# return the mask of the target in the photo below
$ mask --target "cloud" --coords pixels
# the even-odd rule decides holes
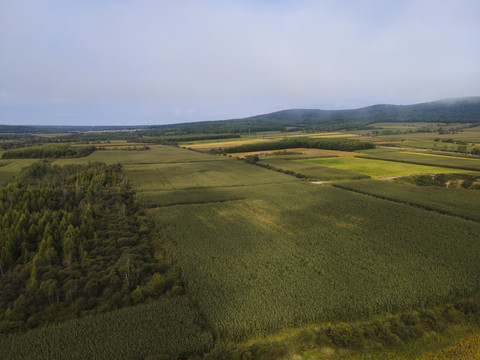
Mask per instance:
[[[201,1],[101,1],[47,0],[41,1],[3,1],[0,5],[0,47],[4,50],[0,59],[0,123],[27,121],[31,123],[92,123],[113,124],[119,121],[130,123],[164,123],[239,117],[288,108],[337,108],[362,106],[380,102],[409,103],[449,97],[480,94],[480,27],[477,16],[480,12],[480,4],[475,1],[403,1],[394,3],[381,1]]]

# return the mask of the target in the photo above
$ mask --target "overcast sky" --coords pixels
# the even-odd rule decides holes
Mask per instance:
[[[480,1],[476,0],[348,0],[315,1],[257,0],[171,0],[0,0],[0,124],[102,125],[157,124],[236,118],[291,108],[309,108],[330,109],[355,108],[379,103],[408,104],[445,98],[480,95]]]

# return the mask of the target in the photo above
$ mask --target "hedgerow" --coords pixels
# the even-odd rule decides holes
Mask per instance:
[[[352,151],[364,149],[372,149],[376,146],[372,143],[353,139],[335,138],[323,138],[295,137],[277,141],[263,142],[258,142],[225,148],[224,151],[228,153],[262,151],[286,149],[293,148],[313,148],[346,151]]]

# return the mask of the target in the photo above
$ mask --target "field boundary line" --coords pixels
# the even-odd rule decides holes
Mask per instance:
[[[163,205],[155,206],[144,206],[148,209],[155,209],[169,207],[175,206],[194,205],[205,205],[217,203],[222,203],[247,200],[245,199],[247,198],[240,198],[236,199],[230,199],[213,201],[197,202],[190,202],[176,203]]]
[[[230,185],[214,186],[192,187],[177,188],[167,189],[157,189],[153,190],[135,189],[135,187],[133,187],[137,193],[146,192],[160,192],[183,191],[196,190],[213,189],[230,188],[256,186],[271,185],[286,184],[294,182],[295,181],[283,181],[281,182],[260,183],[248,184]]]
[[[331,184],[331,185],[342,190],[349,191],[363,195],[377,198],[383,200],[414,207],[427,211],[435,212],[439,214],[444,215],[450,216],[462,219],[468,221],[472,221],[480,224],[480,220],[463,216],[449,212],[449,211],[438,209],[430,206],[409,201],[404,201],[385,196],[371,193],[365,191],[354,189],[341,185],[337,183]]]

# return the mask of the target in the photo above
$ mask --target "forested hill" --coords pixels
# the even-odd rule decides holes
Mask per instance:
[[[375,105],[357,109],[340,110],[292,109],[237,119],[146,126],[124,127],[57,127],[53,126],[43,127],[0,125],[0,133],[5,139],[10,140],[19,133],[34,133],[39,134],[56,132],[71,133],[71,140],[86,140],[80,137],[77,133],[88,131],[89,139],[102,140],[120,138],[124,139],[137,140],[143,137],[162,136],[181,136],[197,134],[235,134],[266,131],[319,130],[359,129],[376,122],[427,122],[450,123],[480,123],[480,96],[444,100],[410,105]]]
[[[408,105],[375,105],[358,109],[340,110],[291,109],[239,119],[156,126],[151,126],[151,131],[168,131],[174,134],[210,133],[235,133],[261,131],[284,131],[300,129],[309,130],[324,130],[357,129],[376,122],[428,122],[451,123],[480,123],[480,97],[453,98],[431,102]]]
[[[355,123],[394,122],[450,122],[473,123],[480,121],[480,97],[467,97],[469,98],[448,99],[431,102],[408,105],[375,105],[358,109],[340,110],[293,109],[280,111],[267,114],[250,117],[243,119],[244,121],[261,120],[266,120],[270,121],[275,120],[293,125],[300,125],[320,123],[326,123],[349,122]]]

